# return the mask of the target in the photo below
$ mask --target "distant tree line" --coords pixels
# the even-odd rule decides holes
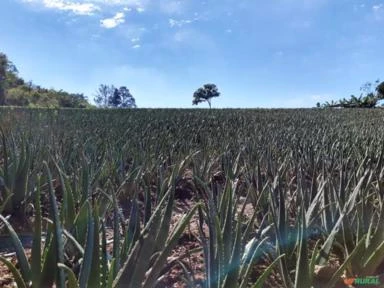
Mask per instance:
[[[344,98],[338,101],[325,102],[324,104],[317,103],[317,107],[328,108],[336,107],[347,108],[373,108],[377,106],[380,100],[384,100],[384,82],[380,82],[380,80],[376,80],[373,84],[371,82],[367,82],[361,86],[360,91],[361,91],[360,96],[351,95],[349,99]],[[375,88],[374,90],[373,85],[377,86]]]
[[[96,104],[100,107],[105,108],[137,108],[135,99],[127,88],[128,87],[122,86],[119,88],[114,87],[113,85],[109,85],[101,84],[98,89],[95,96],[94,100]]]
[[[41,86],[33,84],[32,81],[27,82],[18,75],[18,71],[16,67],[8,58],[5,54],[0,52],[0,106],[17,106],[40,107],[57,107],[80,108],[90,107],[86,97],[82,94],[70,93],[60,90],[42,88]]]
[[[49,107],[54,108],[58,107],[79,108],[84,108],[93,107],[87,102],[87,97],[82,94],[73,93],[69,93],[62,90],[47,89],[35,84],[31,81],[25,81],[18,75],[18,71],[16,67],[8,58],[6,54],[0,52],[0,106],[16,106],[39,107]],[[121,86],[118,88],[112,85],[101,84],[98,88],[95,95],[94,100],[98,107],[105,108],[137,108],[136,100],[126,86]],[[221,95],[216,85],[208,83],[199,88],[194,92],[192,104],[197,105],[202,102],[207,102],[210,109],[212,99]]]

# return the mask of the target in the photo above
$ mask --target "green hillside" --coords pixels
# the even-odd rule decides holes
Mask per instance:
[[[54,108],[62,107],[65,108],[86,108],[92,106],[87,102],[87,98],[83,94],[71,93],[62,90],[48,89],[35,84],[30,81],[26,81],[18,75],[18,71],[15,65],[8,59],[7,55],[0,52],[0,105],[5,106],[47,107]]]

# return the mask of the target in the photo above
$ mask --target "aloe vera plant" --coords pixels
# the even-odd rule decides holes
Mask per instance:
[[[245,207],[250,200],[253,190],[249,189],[246,197],[238,212],[239,198],[237,194],[239,182],[236,179],[240,170],[240,155],[239,153],[233,164],[226,163],[231,170],[227,174],[225,183],[221,193],[215,195],[214,191],[220,190],[215,182],[209,185],[197,176],[195,178],[196,184],[202,191],[205,196],[205,206],[199,209],[200,235],[203,247],[206,278],[204,283],[204,287],[248,287],[252,267],[255,263],[261,260],[268,246],[269,239],[265,237],[261,230],[251,238],[252,228],[254,226],[257,213],[256,209],[248,219],[244,214]],[[273,268],[284,255],[282,254],[277,257],[251,287],[263,287],[265,280],[272,271]],[[207,224],[207,231],[204,231],[203,224]],[[201,174],[201,170],[193,172],[197,175]],[[205,167],[203,171],[205,174]]]
[[[9,214],[19,212],[19,217],[24,216],[22,212],[25,208],[25,202],[28,196],[28,182],[30,170],[31,156],[30,146],[25,143],[25,138],[23,137],[19,149],[15,148],[15,140],[10,136],[10,142],[1,129],[0,131],[2,142],[3,166],[1,170],[4,181],[4,185],[3,190],[5,199],[9,198],[2,209],[5,214]]]

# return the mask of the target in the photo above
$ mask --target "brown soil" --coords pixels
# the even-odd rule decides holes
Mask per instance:
[[[5,288],[12,288],[17,287],[12,274],[5,265],[1,262],[0,265],[0,287]],[[0,253],[0,256],[4,257],[15,265],[17,262],[16,257],[14,253]],[[27,257],[30,258],[31,254],[31,249],[27,248],[28,249],[25,249]]]

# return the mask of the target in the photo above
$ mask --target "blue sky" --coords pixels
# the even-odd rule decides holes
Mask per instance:
[[[192,107],[192,93],[205,83],[216,83],[222,95],[213,100],[213,107],[312,107],[319,101],[336,100],[359,92],[360,85],[365,81],[384,80],[384,0],[236,0],[205,1],[189,0],[0,0],[0,51],[5,52],[18,68],[22,77],[44,87],[60,89],[76,93],[83,93],[92,99],[99,84],[112,84],[116,86],[127,86],[131,91],[139,107]]]

